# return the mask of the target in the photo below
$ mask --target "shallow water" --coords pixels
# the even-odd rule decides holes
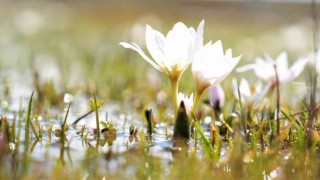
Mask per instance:
[[[166,32],[175,22],[182,21],[189,26],[195,26],[205,18],[205,39],[222,40],[225,48],[232,48],[237,55],[244,54],[241,64],[252,62],[256,56],[261,56],[265,53],[276,54],[286,49],[289,53],[291,61],[310,52],[312,48],[312,30],[313,26],[309,3],[267,3],[195,1],[173,1],[170,7],[167,3],[122,1],[118,2],[110,2],[103,3],[75,2],[47,2],[43,3],[27,2],[14,3],[6,2],[0,6],[0,113],[2,117],[7,117],[11,123],[20,110],[24,110],[23,121],[31,92],[36,89],[34,100],[37,104],[37,92],[33,79],[31,67],[35,67],[39,74],[41,84],[46,87],[45,83],[52,82],[54,91],[60,96],[52,97],[63,102],[56,107],[47,102],[44,106],[44,112],[39,113],[38,120],[44,128],[43,138],[37,143],[33,137],[30,143],[32,162],[30,166],[35,168],[29,172],[37,172],[37,167],[49,172],[56,166],[58,161],[62,161],[68,166],[76,167],[80,164],[90,164],[93,155],[87,152],[96,148],[97,143],[93,132],[96,127],[94,113],[82,119],[76,127],[70,126],[67,132],[67,148],[62,150],[59,139],[53,131],[59,128],[67,110],[68,103],[64,102],[65,94],[74,96],[67,121],[68,125],[90,110],[88,102],[92,95],[92,89],[96,90],[97,96],[106,102],[99,110],[100,120],[106,120],[114,125],[117,130],[117,138],[98,147],[99,169],[103,172],[121,172],[129,177],[139,172],[139,168],[152,169],[152,164],[148,157],[152,156],[154,161],[159,159],[164,175],[174,171],[171,167],[179,153],[190,156],[195,148],[192,138],[188,143],[188,148],[174,147],[172,139],[173,129],[171,115],[167,78],[153,69],[137,55],[124,49],[117,44],[122,41],[134,41],[143,47],[145,25],[148,24],[162,32]],[[291,84],[287,99],[289,104],[297,104],[305,96],[306,88],[302,77]],[[146,121],[141,112],[152,107],[159,122],[155,127],[151,140],[146,139]],[[220,161],[225,172],[236,171],[238,167],[230,167],[230,148],[228,143],[222,142]],[[234,160],[246,167],[258,162],[251,151],[247,152],[238,145],[235,151],[242,155]],[[192,92],[194,88],[191,73],[187,70],[181,82],[181,89]],[[223,83],[230,103],[225,107],[231,109],[234,98],[231,91],[231,77]],[[268,175],[283,171],[282,169],[267,164],[258,168]],[[291,151],[281,150],[280,157],[288,162],[295,158]],[[24,154],[24,122],[22,125],[20,140],[19,155]],[[84,124],[87,128],[88,140],[86,143],[78,134]],[[206,136],[211,135],[208,126],[212,118],[205,118],[203,127]],[[131,137],[128,128],[132,125],[140,129],[136,137]],[[204,159],[204,153],[199,142],[197,142],[197,159]],[[53,124],[52,140],[48,139],[47,128]],[[94,168],[83,166],[82,171],[94,172]],[[299,94],[299,98],[290,98],[291,94]],[[32,115],[38,113],[34,105]],[[244,136],[240,130],[241,141]],[[102,134],[100,142],[105,141]],[[183,156],[182,160],[189,160]],[[220,166],[215,164],[219,171]]]

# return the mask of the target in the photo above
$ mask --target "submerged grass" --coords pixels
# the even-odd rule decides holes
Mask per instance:
[[[58,134],[60,141],[50,136],[54,132],[53,124],[42,122],[38,125],[40,131],[33,131],[34,136],[30,136],[29,132],[36,128],[30,126],[32,114],[31,110],[33,93],[30,98],[25,117],[25,136],[23,149],[17,147],[13,150],[11,146],[15,143],[18,147],[20,139],[16,135],[16,122],[15,118],[8,121],[1,119],[1,133],[10,139],[0,139],[1,147],[0,171],[6,173],[1,173],[1,178],[37,178],[98,179],[106,178],[139,179],[153,178],[158,179],[173,179],[177,178],[188,179],[201,178],[205,179],[216,178],[246,179],[275,178],[285,179],[292,178],[306,178],[315,179],[319,178],[320,139],[319,128],[312,129],[311,138],[311,144],[307,144],[305,127],[307,127],[309,116],[309,110],[305,110],[294,113],[289,113],[284,108],[280,109],[283,116],[277,119],[274,115],[271,105],[266,103],[257,109],[248,109],[253,115],[249,118],[241,116],[247,111],[241,106],[236,106],[232,110],[225,108],[218,117],[212,112],[212,108],[208,111],[202,108],[194,121],[194,127],[192,131],[195,138],[189,142],[187,146],[176,144],[168,147],[164,147],[155,144],[162,143],[155,138],[160,135],[155,130],[157,125],[152,126],[151,121],[157,124],[166,119],[158,119],[154,121],[156,117],[152,117],[150,111],[147,117],[150,122],[139,131],[140,137],[134,137],[135,141],[129,138],[138,132],[132,133],[132,125],[128,130],[131,134],[121,143],[126,144],[126,150],[123,152],[111,149],[122,147],[115,144],[110,143],[109,136],[96,136],[91,134],[100,130],[91,131],[84,125],[75,128],[76,134],[71,136],[67,134],[67,119],[71,106],[70,102],[61,126],[61,130]],[[52,164],[45,161],[38,162],[34,157],[38,145],[47,142],[53,146],[61,141],[59,159],[52,159]],[[79,153],[70,146],[76,138],[83,142],[82,147],[84,155],[83,159],[74,161],[74,153]],[[96,111],[102,105],[94,98],[91,108]],[[111,124],[96,118],[97,123],[110,128]],[[189,123],[185,110],[178,117]],[[159,153],[160,157],[151,153],[158,148],[162,149]],[[170,159],[163,158],[161,153],[171,155]],[[212,118],[211,124],[205,123],[205,118]],[[279,121],[281,130],[279,135],[276,134]],[[181,134],[186,140],[189,136],[189,132]],[[64,141],[68,137],[68,144],[65,148]],[[169,133],[166,138],[172,139],[173,135]],[[96,147],[92,146],[92,142],[96,142]],[[314,127],[319,127],[317,120]],[[10,164],[17,168],[10,168]]]

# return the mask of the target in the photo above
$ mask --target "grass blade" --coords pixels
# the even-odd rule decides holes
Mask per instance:
[[[26,118],[25,131],[25,144],[26,142],[25,149],[25,153],[28,152],[29,136],[29,132],[30,118],[31,112],[32,102],[34,91],[33,91],[29,100],[27,112]]]
[[[94,100],[94,107],[96,118],[97,133],[97,136],[99,142],[100,137],[100,133],[99,122],[98,107],[97,103],[96,96],[95,92],[93,90]]]

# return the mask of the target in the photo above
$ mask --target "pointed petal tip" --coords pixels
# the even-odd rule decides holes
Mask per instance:
[[[222,44],[222,41],[221,40],[217,40],[214,44],[218,43],[216,44]]]
[[[146,24],[146,29],[154,29],[148,24]]]
[[[256,65],[254,64],[247,64],[249,65],[245,65],[235,69],[236,72],[239,73],[245,72],[249,70],[255,69]]]
[[[203,30],[204,25],[205,21],[204,18],[199,24],[198,29],[201,28]]]
[[[240,61],[243,55],[244,54],[240,54],[240,55],[234,58],[238,59],[238,61]]]
[[[125,48],[132,48],[132,44],[125,42],[121,42],[118,44]]]

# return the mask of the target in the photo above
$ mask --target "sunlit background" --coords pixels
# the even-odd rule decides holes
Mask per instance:
[[[91,96],[93,88],[101,99],[132,103],[138,99],[139,103],[162,98],[167,101],[167,93],[169,83],[164,74],[156,71],[136,53],[120,46],[119,41],[134,42],[145,48],[145,27],[147,23],[161,32],[166,33],[176,22],[181,21],[188,26],[197,27],[201,20],[205,19],[205,26],[204,30],[205,42],[221,40],[225,49],[231,48],[235,55],[243,55],[240,65],[252,62],[255,57],[269,54],[274,58],[282,51],[287,51],[291,62],[302,56],[306,56],[313,51],[313,32],[314,22],[312,18],[311,1],[270,1],[264,0],[258,1],[199,1],[195,0],[183,1],[139,1],[123,0],[119,1],[48,1],[40,2],[30,1],[22,2],[0,1],[0,84],[1,100],[25,98],[29,96],[34,88],[37,97],[42,90],[45,94],[46,106],[62,103],[65,94]],[[194,89],[190,68],[183,76],[180,88],[183,92],[191,93]],[[305,91],[304,81],[306,76],[302,75],[299,79],[290,85]],[[247,77],[253,82],[258,79],[251,73],[237,74],[237,77]],[[224,89],[229,89],[232,77],[228,77],[223,83]],[[151,93],[147,97],[146,92]]]

